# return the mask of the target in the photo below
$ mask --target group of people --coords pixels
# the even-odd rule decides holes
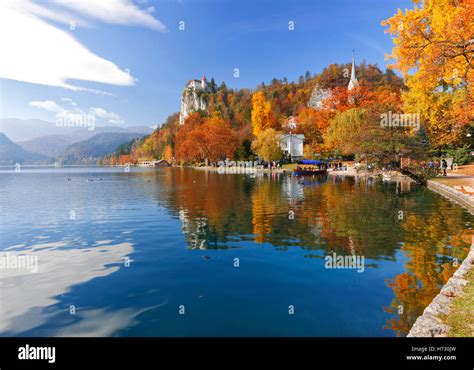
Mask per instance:
[[[325,170],[331,169],[333,171],[346,171],[347,169],[347,165],[343,165],[342,161],[338,163],[336,162],[332,163],[322,163],[309,167],[301,166],[297,166],[296,169],[298,171],[306,171],[308,172],[318,170],[320,171]]]
[[[272,161],[268,162],[262,162],[261,165],[266,169],[272,169],[270,170],[280,169],[281,167],[281,163],[276,161]]]
[[[332,169],[334,171],[338,171],[347,170],[347,165],[343,165],[343,163],[341,162],[337,163],[337,162],[333,163],[329,163],[328,165],[328,168]]]
[[[450,166],[445,158],[440,160],[433,160],[427,161],[429,162],[423,161],[419,162],[419,164],[423,169],[428,170],[428,168],[431,173],[437,175],[447,176],[447,170],[449,167],[452,171],[453,170],[455,165],[453,162]]]
[[[443,176],[447,176],[448,163],[447,163],[446,159],[442,159],[441,161],[435,161],[431,160],[427,163],[430,168],[434,168],[438,174],[441,172]],[[453,164],[451,164],[451,169],[453,169]],[[424,163],[422,163],[422,166],[426,164]]]

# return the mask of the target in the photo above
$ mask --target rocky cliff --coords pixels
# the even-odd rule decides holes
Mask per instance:
[[[207,111],[209,106],[210,94],[210,90],[208,89],[203,90],[190,87],[186,87],[183,92],[181,101],[180,120],[180,124],[183,124],[186,118],[190,113],[200,111]]]
[[[322,108],[322,101],[330,97],[330,91],[322,88],[317,84],[316,84],[312,91],[312,93],[310,98],[308,102],[308,106],[318,110]]]

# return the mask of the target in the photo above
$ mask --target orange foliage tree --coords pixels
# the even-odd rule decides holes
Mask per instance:
[[[228,121],[220,117],[214,116],[205,118],[196,113],[189,116],[185,123],[179,130],[175,138],[175,153],[177,159],[186,162],[198,162],[207,160],[215,164],[220,160],[227,158],[232,159],[238,146],[238,141]]]

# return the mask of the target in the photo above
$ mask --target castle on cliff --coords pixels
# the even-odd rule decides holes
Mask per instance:
[[[200,80],[195,79],[188,81],[182,95],[179,122],[181,125],[184,124],[185,120],[189,115],[190,113],[198,111],[206,111],[208,108],[209,98],[209,94],[211,91],[210,86],[205,76]]]

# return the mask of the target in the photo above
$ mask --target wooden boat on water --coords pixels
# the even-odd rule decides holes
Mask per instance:
[[[298,166],[293,170],[293,174],[299,177],[306,176],[327,175],[327,163],[317,160],[302,160],[298,162]]]
[[[327,174],[327,169],[312,168],[298,167],[293,170],[293,174],[296,176],[308,176],[323,175]]]

